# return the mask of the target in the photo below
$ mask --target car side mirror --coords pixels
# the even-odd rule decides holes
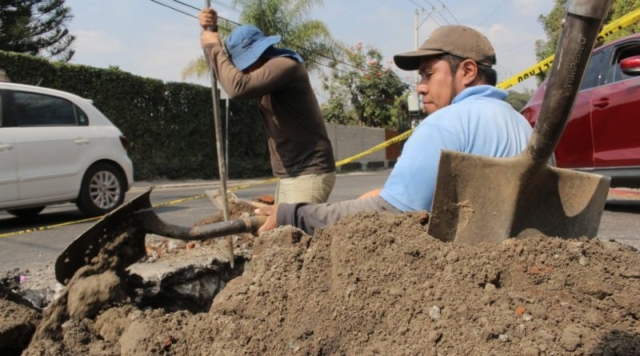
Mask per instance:
[[[636,55],[638,56],[634,56],[623,59],[619,64],[622,71],[625,75],[632,76],[639,76],[640,74],[640,55]]]

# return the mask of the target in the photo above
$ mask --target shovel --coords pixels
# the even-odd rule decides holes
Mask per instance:
[[[103,217],[95,224],[74,240],[57,259],[55,265],[55,271],[56,279],[64,285],[75,273],[79,269],[85,265],[90,264],[92,259],[96,257],[102,249],[121,235],[127,233],[126,249],[123,249],[119,255],[124,266],[131,265],[146,256],[145,241],[145,234],[150,233],[185,241],[203,240],[211,238],[249,232],[254,233],[266,221],[266,216],[253,216],[246,218],[187,228],[166,223],[159,218],[152,208],[150,200],[152,188]]]
[[[598,32],[609,8],[610,0],[569,0],[561,34],[538,121],[525,151],[518,156],[507,158],[490,158],[443,150],[440,159],[438,175],[428,230],[429,235],[444,241],[452,241],[470,244],[485,243],[499,243],[509,238],[524,237],[541,234],[565,238],[596,237],[608,192],[609,178],[565,169],[559,169],[547,165],[567,122]]]

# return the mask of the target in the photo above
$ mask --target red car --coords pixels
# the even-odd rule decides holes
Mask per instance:
[[[560,167],[586,171],[612,177],[611,186],[640,187],[640,34],[635,34],[598,47],[593,51],[569,120],[555,152],[556,165]],[[547,83],[543,82],[521,112],[533,126],[537,120]]]

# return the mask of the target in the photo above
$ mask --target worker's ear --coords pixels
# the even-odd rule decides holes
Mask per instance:
[[[475,83],[478,76],[478,66],[475,61],[470,59],[465,59],[467,60],[462,61],[458,68],[458,70],[462,72],[458,74],[462,76],[462,84],[466,87],[471,85]]]

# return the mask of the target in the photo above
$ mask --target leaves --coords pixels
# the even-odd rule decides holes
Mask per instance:
[[[541,14],[538,20],[542,25],[547,37],[547,41],[538,40],[535,45],[537,59],[542,60],[554,54],[555,52],[561,31],[561,23],[566,11],[566,6],[567,0],[555,0],[554,8],[546,16]],[[640,0],[613,0],[609,14],[604,22],[606,24],[621,17],[634,10],[640,7]],[[631,34],[640,32],[640,23],[636,23],[621,30],[606,38],[606,42],[596,43],[596,47]],[[538,77],[541,82],[545,78],[544,73]]]
[[[323,106],[323,115],[328,122],[343,124],[356,124],[373,127],[390,127],[396,124],[392,114],[395,107],[396,99],[404,93],[409,87],[389,67],[382,64],[383,60],[382,54],[376,49],[372,47],[364,48],[362,44],[358,44],[346,54],[349,67],[337,63],[333,63],[330,75],[324,75],[322,79],[324,90],[329,93],[329,102]]]
[[[244,24],[253,24],[262,30],[266,36],[278,34],[282,36],[282,41],[279,46],[291,49],[299,53],[305,61],[305,66],[309,72],[319,71],[329,62],[341,57],[344,46],[338,41],[333,39],[327,27],[323,22],[306,18],[314,7],[323,5],[322,0],[233,0],[232,5],[242,7],[242,12],[240,16],[240,22]],[[189,63],[182,73],[183,80],[190,77],[204,77],[208,72],[208,65],[202,55]],[[229,32],[221,29],[221,36]],[[229,31],[233,26],[229,26]]]
[[[514,90],[508,90],[508,96],[506,100],[516,111],[520,111],[526,104],[533,95],[535,91],[527,89],[523,92],[519,92]]]
[[[32,55],[67,62],[72,58],[75,52],[70,46],[75,39],[64,25],[73,18],[70,8],[65,6],[65,0],[1,0],[0,5],[0,46],[3,50]]]

